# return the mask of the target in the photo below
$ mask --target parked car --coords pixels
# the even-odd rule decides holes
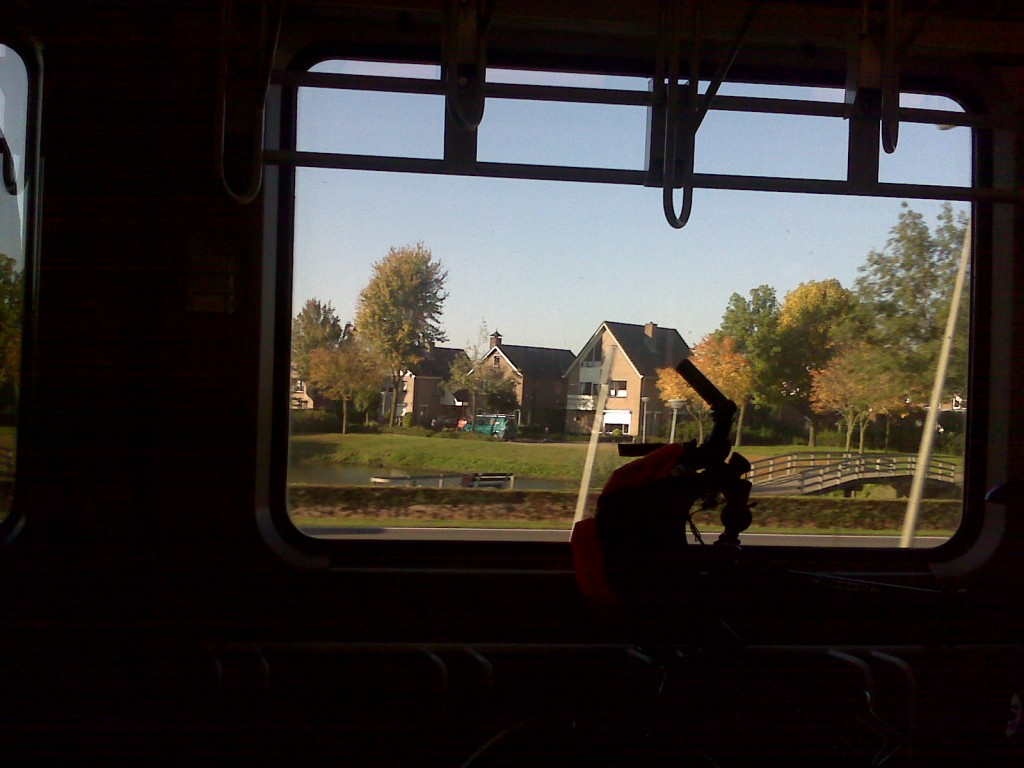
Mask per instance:
[[[475,419],[461,428],[466,431],[489,435],[497,439],[509,440],[515,437],[517,429],[516,416],[503,414],[478,414]]]
[[[459,418],[455,416],[437,416],[432,419],[430,423],[430,427],[437,430],[454,429],[461,428]]]

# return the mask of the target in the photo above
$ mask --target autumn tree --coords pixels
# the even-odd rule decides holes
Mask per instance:
[[[309,358],[309,384],[317,390],[340,404],[343,434],[347,433],[349,402],[370,400],[379,390],[381,382],[389,373],[380,360],[356,333],[349,331],[338,345],[332,348],[324,347],[313,350]]]
[[[672,400],[682,401],[683,409],[697,425],[699,442],[703,443],[705,427],[710,421],[710,410],[703,400],[673,367],[657,368],[655,384],[661,398],[666,403]]]
[[[693,347],[690,359],[713,384],[728,398],[740,406],[740,415],[737,421],[736,446],[741,445],[742,416],[744,407],[750,396],[753,384],[753,374],[747,359],[737,351],[735,341],[730,337],[711,333]],[[673,368],[659,369],[656,384],[662,400],[683,400],[684,410],[697,422],[700,442],[704,440],[704,428],[710,419],[710,411],[704,401]]]
[[[871,419],[880,414],[889,412],[897,407],[900,400],[897,394],[899,387],[891,371],[886,370],[886,364],[879,349],[861,341],[838,352],[824,368],[812,371],[812,390],[810,402],[815,411],[822,414],[835,414],[841,417],[846,429],[846,450],[850,451],[854,429],[859,429],[859,450],[863,453],[866,428]]]
[[[320,349],[333,350],[339,346],[345,334],[345,330],[342,326],[331,302],[322,302],[316,298],[309,298],[292,321],[291,339],[292,363],[296,377],[307,381],[310,377],[310,359],[313,352]]]
[[[444,342],[446,337],[439,324],[443,306],[447,296],[444,286],[447,275],[440,262],[434,260],[431,251],[420,242],[413,246],[392,247],[386,256],[374,264],[372,278],[360,293],[357,306],[356,323],[359,333],[384,363],[394,385],[388,424],[395,424],[397,409],[397,392],[403,372],[420,359],[420,351],[429,343]]]
[[[861,317],[856,296],[834,278],[820,281],[807,281],[786,294],[780,310],[778,328],[779,353],[777,370],[780,376],[779,387],[783,399],[797,409],[809,423],[809,446],[815,446],[815,410],[811,407],[812,371],[824,369],[841,343],[859,337],[863,332],[864,321]]]

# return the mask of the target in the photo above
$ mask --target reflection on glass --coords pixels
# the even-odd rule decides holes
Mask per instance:
[[[6,517],[10,510],[13,497],[16,443],[16,425],[21,352],[23,281],[25,258],[26,215],[25,173],[28,103],[28,75],[22,59],[11,49],[0,44],[0,127],[8,155],[6,161],[13,169],[13,177],[0,186],[0,518]],[[14,195],[7,187],[14,186]]]
[[[633,186],[299,168],[296,172],[289,505],[295,523],[313,536],[474,537],[485,527],[517,540],[567,538],[592,429],[601,433],[587,503],[619,465],[618,442],[703,440],[710,428],[708,408],[670,370],[686,354],[742,409],[732,440],[754,466],[755,524],[743,543],[896,546],[967,221],[967,205],[850,197],[697,190],[694,219],[680,232],[662,220],[659,190]],[[957,529],[962,509],[968,361],[966,299],[955,310],[959,320],[938,423],[918,544],[933,547]],[[969,184],[969,137],[965,132],[908,132],[898,151],[926,154],[941,184]],[[819,178],[831,176],[831,159],[799,149],[834,145],[830,120],[796,119],[788,126],[783,160]],[[755,116],[731,114],[705,152],[709,164],[733,162],[729,145],[748,157],[772,151]],[[554,151],[566,137],[547,105],[528,141],[507,151],[585,158],[590,143]],[[645,127],[627,109],[584,125],[588,132],[642,145]],[[515,135],[521,124],[489,102],[482,127]],[[697,516],[702,532],[716,531],[717,513]],[[598,142],[590,165],[612,167]],[[431,131],[439,116],[424,111],[417,124]]]

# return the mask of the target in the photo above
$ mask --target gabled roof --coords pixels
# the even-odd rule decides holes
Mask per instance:
[[[677,330],[672,328],[655,327],[653,338],[646,333],[646,326],[642,325],[606,321],[602,323],[618,342],[620,350],[627,356],[641,376],[656,376],[657,369],[667,367],[673,368],[685,357],[689,357],[692,352]]]
[[[408,365],[409,371],[413,376],[426,377],[434,377],[444,379],[449,379],[452,362],[460,357],[465,357],[464,350],[456,348],[435,347],[429,350],[424,349],[419,352],[421,358],[418,362]]]
[[[649,326],[608,321],[604,321],[584,347],[577,359],[583,356],[591,347],[593,342],[604,332],[608,332],[615,340],[620,351],[628,360],[640,377],[656,376],[659,368],[669,367],[673,368],[684,358],[690,356],[691,350],[676,329],[653,326],[653,337],[646,334]]]
[[[561,378],[574,361],[576,356],[571,350],[502,344],[497,347],[493,347],[484,358],[486,360],[498,350],[515,370],[522,375],[540,379],[554,379]]]

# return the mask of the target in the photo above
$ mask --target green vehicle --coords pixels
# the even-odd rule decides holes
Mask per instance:
[[[474,432],[491,436],[496,439],[509,440],[515,438],[517,427],[515,415],[499,414],[478,414],[474,421],[470,421],[462,427],[463,431]]]

